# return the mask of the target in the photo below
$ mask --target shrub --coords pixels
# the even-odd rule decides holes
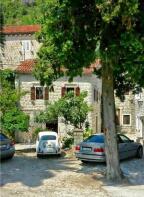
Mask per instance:
[[[64,148],[71,148],[74,142],[74,137],[72,136],[68,136],[70,137],[64,137],[62,141],[63,147]]]
[[[92,136],[92,129],[91,128],[87,128],[83,133],[83,139],[85,139],[89,137],[91,134]]]

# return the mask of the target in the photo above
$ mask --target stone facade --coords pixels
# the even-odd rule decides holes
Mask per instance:
[[[144,89],[142,92],[136,95],[135,96],[135,106],[136,122],[136,129],[137,137],[139,138],[143,138],[144,140]]]
[[[16,87],[21,90],[26,92],[25,96],[21,98],[20,102],[20,106],[22,110],[30,116],[30,127],[28,133],[19,133],[16,137],[19,142],[26,141],[31,141],[34,129],[39,126],[34,120],[36,115],[41,111],[45,110],[48,102],[52,102],[58,100],[61,96],[61,89],[63,86],[68,87],[79,87],[81,91],[87,91],[88,95],[86,99],[89,105],[92,105],[93,111],[89,113],[88,118],[89,123],[91,128],[92,128],[94,133],[101,131],[100,105],[101,91],[101,81],[97,77],[93,75],[87,69],[87,74],[82,77],[78,77],[74,78],[73,83],[68,83],[68,78],[62,78],[58,80],[53,83],[54,91],[49,93],[49,100],[47,101],[44,99],[39,99],[31,100],[31,87],[40,87],[39,81],[38,81],[32,76],[31,72],[18,72],[15,82]],[[35,38],[35,33],[41,28],[37,25],[30,26],[9,26],[4,28],[5,38],[5,42],[4,49],[0,51],[1,64],[3,69],[8,69],[16,70],[18,66],[27,60],[31,60],[36,58],[37,52],[40,46],[40,45]],[[71,127],[67,127],[63,122],[63,121],[60,117],[58,120],[58,131],[61,135],[65,135],[67,130],[71,129]],[[98,94],[99,96],[97,100],[94,100],[94,89]],[[42,125],[44,129],[46,125]],[[24,65],[27,66],[27,64]]]
[[[88,91],[87,101],[89,105],[92,105],[93,111],[88,114],[88,120],[92,129],[94,133],[101,132],[101,80],[91,73],[91,69],[87,68],[85,74],[81,77],[76,77],[72,83],[68,83],[67,78],[61,78],[53,83],[54,91],[49,93],[49,100],[41,99],[31,100],[31,87],[40,87],[39,81],[38,81],[32,76],[31,72],[22,72],[17,74],[16,81],[16,87],[27,92],[25,96],[20,100],[20,106],[24,112],[30,115],[30,131],[26,134],[22,134],[20,133],[17,137],[18,141],[27,141],[28,139],[32,140],[32,133],[35,128],[40,126],[33,120],[37,113],[46,109],[48,102],[52,102],[58,100],[61,96],[61,89],[63,86],[72,88],[79,87],[81,91]],[[0,49],[0,56],[1,64],[0,66],[4,69],[8,68],[14,70],[18,68],[16,67],[26,60],[32,60],[36,58],[37,52],[41,45],[37,41],[35,38],[35,32],[40,31],[40,26],[36,25],[30,26],[16,26],[8,27],[4,28],[5,38],[5,43],[4,50]],[[126,98],[124,102],[122,102],[116,97],[116,108],[117,114],[119,121],[119,125],[117,125],[117,130],[120,132],[126,133],[130,135],[137,136],[141,137],[144,136],[144,91],[139,95],[134,96],[133,94],[125,95]],[[61,135],[65,135],[66,131],[72,128],[66,126],[63,121],[60,117],[58,120],[58,131]],[[97,98],[95,98],[95,91],[97,94]],[[44,127],[46,125],[41,125]]]
[[[4,28],[5,40],[4,49],[0,48],[0,53],[1,67],[4,69],[10,69],[15,70],[17,66],[20,62],[25,60],[28,59],[32,59],[36,58],[36,54],[40,46],[40,45],[35,38],[35,29],[40,29],[40,27],[36,25],[32,25],[28,26],[29,25],[25,26],[8,26]]]
[[[32,137],[32,132],[35,128],[39,126],[34,120],[35,120],[35,116],[41,111],[45,110],[47,107],[47,102],[54,102],[60,98],[61,98],[61,93],[62,87],[69,87],[73,88],[78,87],[80,88],[80,92],[85,91],[89,92],[88,93],[86,100],[88,104],[92,106],[93,110],[93,111],[88,114],[88,121],[93,131],[93,133],[100,132],[101,130],[101,116],[100,118],[101,111],[100,106],[101,100],[100,102],[101,88],[101,81],[94,75],[86,75],[82,77],[78,77],[74,78],[73,82],[69,83],[67,78],[65,77],[61,78],[54,82],[53,81],[53,86],[54,90],[51,92],[49,92],[49,100],[46,102],[44,99],[39,99],[31,100],[31,88],[34,87],[40,87],[39,81],[38,81],[30,74],[18,74],[17,78],[16,79],[16,87],[18,87],[22,90],[26,92],[27,92],[25,96],[24,95],[20,101],[20,106],[24,112],[26,112],[30,117],[30,131],[28,134],[24,133],[25,134],[21,133],[17,136],[18,141],[25,140],[25,137],[21,137],[29,134],[31,139]],[[67,127],[63,122],[61,118],[59,118],[58,123],[58,133],[62,136],[66,135],[66,132],[71,129],[73,128],[71,127]],[[98,100],[94,100],[94,90],[96,90],[99,96]],[[44,128],[47,125],[43,125]]]
[[[129,93],[125,95],[125,99],[124,102],[121,102],[119,98],[115,97],[116,114],[119,120],[117,124],[117,128],[116,126],[118,132],[121,132],[126,134],[135,138],[136,131],[136,127],[135,112],[135,97],[130,91]]]

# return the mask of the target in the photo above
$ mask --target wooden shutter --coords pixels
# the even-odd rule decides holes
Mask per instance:
[[[66,91],[66,87],[62,87],[61,90],[61,97],[65,96]]]
[[[96,90],[94,88],[94,101],[96,101]]]
[[[78,87],[76,87],[76,96],[79,96],[80,94],[80,88]]]
[[[31,100],[35,100],[35,95],[36,97],[35,92],[35,87],[31,87]]]
[[[44,98],[45,100],[49,100],[49,88],[47,87],[45,87],[45,91]]]
[[[116,109],[116,118],[115,116],[116,125],[120,125],[120,109]]]

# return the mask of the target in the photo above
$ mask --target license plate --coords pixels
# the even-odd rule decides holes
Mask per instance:
[[[91,148],[89,147],[82,147],[82,150],[87,151],[91,151]]]

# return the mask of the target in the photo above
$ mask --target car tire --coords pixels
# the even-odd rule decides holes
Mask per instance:
[[[82,160],[80,161],[84,164],[87,164],[88,162],[89,161]]]
[[[143,148],[141,147],[139,147],[137,151],[137,158],[141,159],[143,156]]]
[[[15,154],[8,156],[7,159],[12,159],[14,155]]]
[[[39,154],[37,154],[37,158],[41,158],[41,155]]]

